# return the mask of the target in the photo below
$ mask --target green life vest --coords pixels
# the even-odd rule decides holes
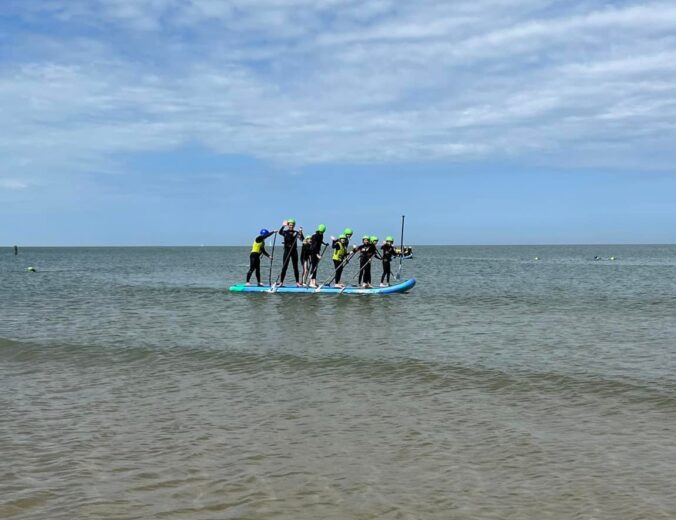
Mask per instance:
[[[334,253],[333,254],[332,259],[338,261],[342,261],[345,257],[347,253],[347,250],[345,245],[339,240],[338,243],[337,241],[339,247],[338,249],[334,249]]]
[[[261,253],[264,246],[264,240],[260,242],[255,241],[254,239],[251,252],[254,253],[260,254]]]

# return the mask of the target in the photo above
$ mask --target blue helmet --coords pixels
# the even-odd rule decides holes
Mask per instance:
[[[266,229],[264,228],[260,230],[260,235],[268,235],[269,233],[270,232]]]

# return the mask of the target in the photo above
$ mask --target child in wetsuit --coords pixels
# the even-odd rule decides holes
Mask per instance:
[[[358,285],[362,284],[363,275],[369,258],[367,250],[370,244],[369,236],[365,234],[362,238],[362,244],[353,248],[353,251],[360,253],[359,262]]]
[[[260,274],[260,256],[263,255],[269,258],[270,256],[265,249],[265,240],[270,236],[276,232],[274,231],[268,231],[267,229],[263,228],[255,239],[253,243],[250,255],[250,267],[246,277],[246,285],[251,285],[250,280],[253,273],[255,272],[258,286],[262,286]]]
[[[300,260],[302,268],[302,280],[301,282],[304,286],[308,283],[311,264],[311,236],[306,236],[301,247]]]
[[[345,234],[341,234],[337,240],[333,240],[332,248],[334,250],[332,258],[334,264],[335,274],[335,287],[345,287],[340,282],[346,259],[348,252],[347,246],[348,242],[348,238]]]
[[[359,284],[365,288],[371,288],[371,265],[373,257],[380,258],[376,245],[378,240],[377,236],[368,236],[366,235],[362,237],[362,244],[355,249],[360,252],[360,259]]]
[[[321,258],[321,251],[322,245],[328,245],[323,242],[323,234],[326,230],[326,227],[323,223],[317,226],[317,231],[311,236],[310,257],[311,264],[310,275],[310,282],[309,286],[315,288],[317,287],[316,278],[317,276],[318,264]]]
[[[283,237],[283,263],[280,278],[280,285],[284,285],[284,282],[289,263],[292,265],[297,286],[300,286],[298,264],[298,254],[296,244],[297,240],[303,241],[304,239],[302,226],[297,232],[295,229],[296,220],[292,219],[288,219],[282,223],[282,226],[279,230],[279,235]]]
[[[400,255],[396,251],[393,244],[395,239],[391,236],[387,236],[385,242],[381,248],[382,250],[381,256],[382,258],[383,272],[381,278],[380,287],[390,286],[391,266],[391,262],[392,258]]]

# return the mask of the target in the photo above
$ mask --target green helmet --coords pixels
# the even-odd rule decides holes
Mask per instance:
[[[287,219],[287,224],[290,225],[294,225],[296,224],[296,220],[291,218],[289,219]]]
[[[347,239],[347,238],[346,234],[340,234],[338,238],[341,239]]]
[[[342,232],[346,235],[353,235],[353,230],[350,228],[345,228],[344,232]]]
[[[385,240],[387,242],[394,242],[394,238],[391,236],[387,236]]]
[[[378,242],[378,237],[376,236],[371,236],[370,239],[371,242],[374,243]]]
[[[367,235],[363,235],[362,238],[362,240],[370,240],[370,237]]]
[[[317,227],[317,231],[321,233],[325,232],[326,230],[326,226],[323,224],[319,224]]]
[[[311,241],[312,237],[311,235],[308,235],[304,237],[304,241]]]

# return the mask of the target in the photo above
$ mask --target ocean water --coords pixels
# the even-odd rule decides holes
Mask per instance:
[[[419,283],[410,293],[390,296],[229,294],[228,285],[241,282],[248,266],[248,248],[25,248],[15,257],[9,248],[0,249],[0,518],[25,519],[235,519],[676,519],[676,246],[524,246],[520,247],[417,247],[414,260],[403,261],[403,277],[416,277]]]

